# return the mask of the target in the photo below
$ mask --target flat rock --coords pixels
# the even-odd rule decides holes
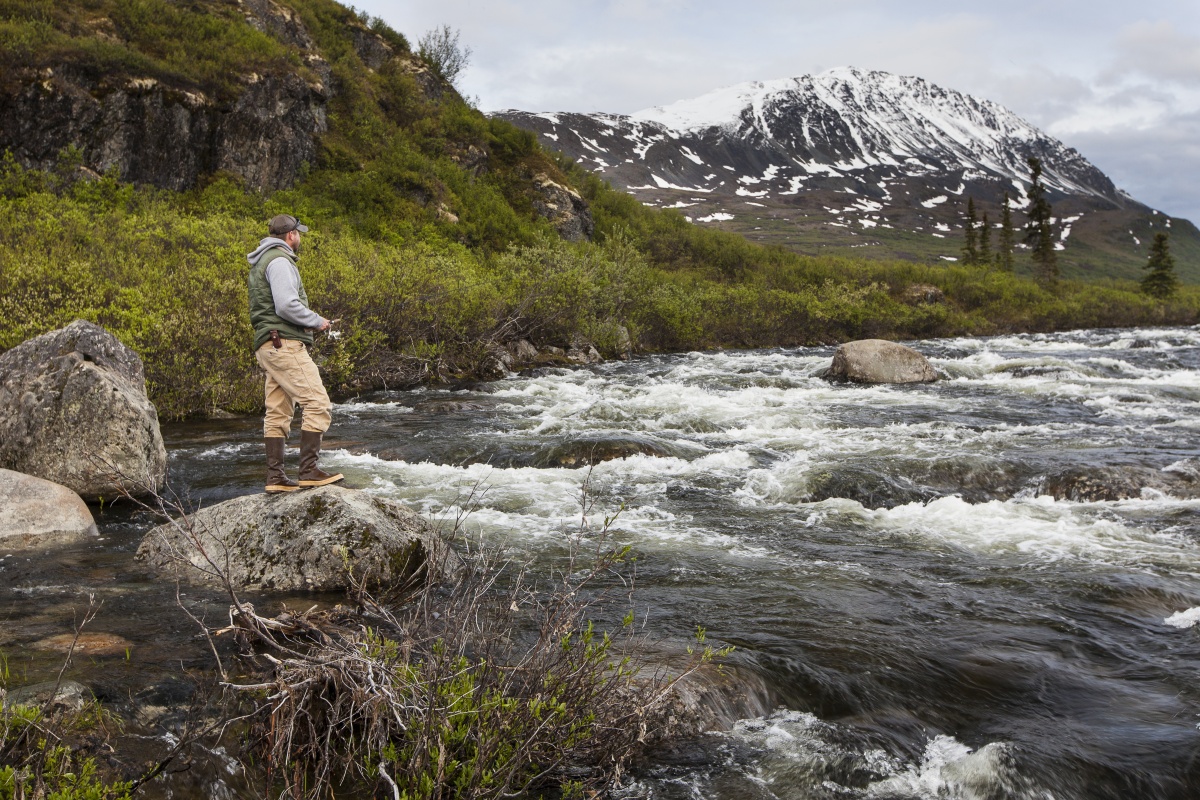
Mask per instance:
[[[337,591],[349,588],[352,576],[383,587],[402,583],[430,565],[449,571],[455,557],[423,518],[396,502],[332,485],[285,494],[254,494],[217,504],[148,532],[139,547],[138,557],[164,576],[201,584],[221,586],[215,565],[225,572],[234,587],[278,591]]]
[[[71,489],[44,479],[0,468],[0,547],[6,550],[25,549],[66,544],[88,539],[99,535],[91,512],[84,501]]]
[[[830,380],[872,384],[898,384],[932,382],[939,379],[935,369],[924,356],[909,347],[885,340],[869,339],[842,344],[836,351],[831,365],[824,377]]]
[[[74,633],[67,633],[51,636],[34,643],[35,648],[63,653],[71,652],[76,655],[103,656],[122,655],[133,649],[133,643],[119,635],[103,632],[85,632],[80,633],[77,638]]]
[[[117,498],[126,492],[139,496],[162,488],[166,474],[166,453],[155,408],[146,395],[142,362],[136,354],[101,327],[79,319],[66,327],[27,341],[0,355],[0,467],[61,483],[88,501]]]

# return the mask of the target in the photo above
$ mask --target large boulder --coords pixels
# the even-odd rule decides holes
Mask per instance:
[[[897,384],[931,382],[938,380],[937,372],[924,356],[910,348],[887,340],[870,339],[844,343],[836,350],[831,366],[824,376],[831,380],[873,384]]]
[[[158,490],[166,480],[166,454],[156,410],[146,394],[141,358],[101,327],[79,319],[66,327],[27,341],[0,356],[0,466],[65,485],[86,500],[112,499],[124,493],[137,494]]]
[[[0,549],[5,551],[71,543],[97,536],[98,532],[94,519],[86,504],[77,494],[68,488],[40,478],[0,468]]]
[[[201,584],[220,586],[218,567],[236,588],[281,591],[335,591],[349,588],[353,579],[384,587],[404,582],[430,565],[443,571],[451,568],[455,557],[423,518],[398,503],[350,489],[331,485],[287,494],[257,494],[240,497],[198,511],[189,516],[155,528],[143,538],[137,556],[162,574]]]

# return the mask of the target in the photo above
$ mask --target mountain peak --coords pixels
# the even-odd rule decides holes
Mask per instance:
[[[995,224],[1000,218],[1006,193],[1015,211],[1027,207],[1031,156],[1043,163],[1042,181],[1063,217],[1061,249],[1089,242],[1090,231],[1113,228],[1094,246],[1108,250],[1129,248],[1140,261],[1142,248],[1130,225],[1150,211],[1116,188],[1110,179],[1073,149],[1041,131],[998,103],[937,85],[921,78],[841,66],[813,75],[741,83],[630,115],[504,112],[500,116],[539,135],[544,146],[564,152],[649,205],[683,209],[688,218],[700,224],[716,224],[811,253],[813,240],[824,248],[835,236],[872,238],[872,245],[901,257],[956,259],[958,247],[945,247],[947,234],[961,234],[968,199]],[[1096,227],[1079,217],[1112,212],[1124,221]],[[930,247],[913,247],[909,235],[934,239]],[[769,222],[776,234],[757,233]]]

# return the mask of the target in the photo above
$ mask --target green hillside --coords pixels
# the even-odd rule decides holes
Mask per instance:
[[[1045,289],[1020,276],[948,264],[918,264],[865,258],[855,250],[812,257],[690,224],[679,213],[649,209],[540,147],[532,134],[480,114],[410,48],[405,36],[329,0],[191,0],[0,0],[0,141],[9,152],[0,168],[0,350],[81,316],[103,324],[144,356],[152,397],[165,417],[258,409],[262,398],[245,311],[245,259],[274,213],[294,213],[312,227],[300,264],[315,309],[345,320],[345,337],[320,342],[317,354],[330,381],[340,393],[492,375],[495,348],[518,339],[563,347],[582,337],[614,357],[628,332],[640,350],[813,344],[871,336],[902,338],[1154,323],[1195,324],[1200,306],[1200,289],[1189,287],[1165,305],[1143,297],[1132,282],[1071,283]],[[278,90],[313,132],[311,155],[262,179],[252,158],[226,146],[259,133],[238,116],[260,110],[247,100]],[[79,123],[89,113],[132,107],[189,122],[182,127],[130,126],[159,136],[126,148],[124,160],[104,161],[120,142],[95,142],[100,127]],[[945,296],[933,301],[913,284],[932,284]],[[171,158],[196,164],[194,181]],[[271,158],[286,166],[287,147],[276,147]],[[173,157],[137,160],[147,150]],[[299,127],[287,141],[306,142]]]

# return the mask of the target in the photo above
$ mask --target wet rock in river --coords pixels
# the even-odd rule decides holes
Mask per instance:
[[[803,502],[816,502],[837,498],[856,501],[866,508],[893,508],[915,502],[927,502],[944,494],[934,489],[920,484],[908,477],[885,474],[870,467],[858,468],[843,468],[818,471],[809,478],[809,490],[803,498]]]
[[[0,468],[0,547],[7,551],[65,544],[96,537],[98,533],[94,518],[86,504],[73,490],[44,479]]]
[[[1107,467],[1071,467],[1046,477],[1040,488],[1041,493],[1062,500],[1081,502],[1099,502],[1141,498],[1146,489],[1185,499],[1200,497],[1200,477],[1174,465],[1166,470],[1129,465]]]
[[[117,498],[124,492],[142,494],[162,488],[166,474],[166,453],[155,408],[147,397],[141,358],[101,327],[79,319],[66,327],[27,341],[0,355],[0,467],[47,479],[66,486],[88,501]]]
[[[675,455],[666,444],[644,436],[630,435],[600,438],[596,437],[581,437],[553,445],[538,455],[534,464],[539,467],[555,467],[574,468],[594,465],[607,461],[639,455],[646,455],[656,457],[667,457]]]
[[[909,347],[885,340],[872,339],[852,342],[841,345],[836,351],[831,365],[824,375],[828,380],[873,384],[898,384],[932,382],[938,379],[937,373],[925,357]]]
[[[220,586],[217,568],[225,572],[234,587],[288,591],[300,590],[327,591],[346,590],[356,578],[382,587],[402,583],[428,568],[450,571],[455,557],[423,518],[396,502],[332,485],[282,495],[252,494],[215,505],[150,531],[140,544],[137,556],[165,576],[179,576],[190,582]]]

